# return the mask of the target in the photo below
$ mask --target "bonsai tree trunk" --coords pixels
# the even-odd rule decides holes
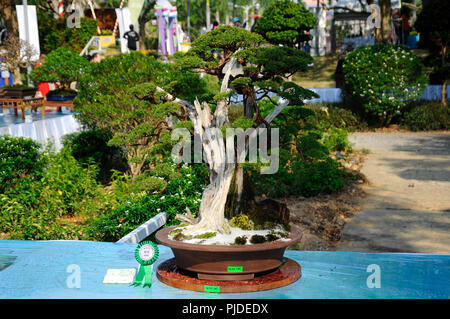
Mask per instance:
[[[23,83],[21,75],[20,69],[19,67],[15,67],[12,71],[13,80],[15,85],[22,85]]]
[[[210,172],[210,183],[204,191],[199,211],[199,221],[196,225],[187,226],[183,233],[186,235],[197,235],[207,231],[210,232],[229,233],[230,231],[225,215],[225,207],[235,167],[235,163],[229,163],[227,160],[225,143],[221,133],[220,129],[227,119],[227,106],[225,101],[219,101],[214,117],[207,103],[200,104],[197,100],[194,102],[195,112],[191,111],[189,115],[194,124],[194,132],[199,135],[204,151],[206,164]]]

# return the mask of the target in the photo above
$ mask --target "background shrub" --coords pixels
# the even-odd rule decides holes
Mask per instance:
[[[21,178],[27,178],[31,180],[36,180],[40,178],[42,174],[43,166],[42,155],[40,151],[41,145],[28,138],[20,137],[0,136],[0,194],[4,192],[7,189],[14,186]]]
[[[413,131],[421,131],[446,129],[450,129],[450,109],[442,104],[435,102],[426,102],[415,106],[409,111],[404,116],[401,121],[401,125],[404,126]]]
[[[107,206],[108,201],[103,197],[95,179],[97,172],[96,166],[83,167],[66,150],[56,154],[48,151],[41,151],[36,154],[34,142],[28,139],[27,143],[33,146],[31,153],[40,160],[37,162],[43,165],[37,169],[38,174],[28,174],[12,175],[10,182],[0,193],[0,232],[8,233],[11,239],[79,239],[84,226],[83,223],[76,224],[69,221],[72,216],[85,217],[96,214],[97,209]]]
[[[316,124],[320,124],[324,129],[328,129],[332,126],[342,129],[346,129],[349,131],[361,130],[367,127],[367,125],[358,115],[354,113],[350,110],[335,104],[329,103],[311,103],[304,106],[314,111],[315,115]]]
[[[340,129],[333,126],[331,126],[328,130],[326,134],[324,134],[322,141],[323,143],[327,148],[330,152],[335,151],[346,151],[351,149],[350,144],[348,140],[348,131],[344,129]]]
[[[181,214],[186,212],[186,206],[195,216],[198,212],[202,193],[208,181],[208,174],[206,169],[203,164],[198,164],[190,165],[184,164],[177,168],[176,164],[166,165],[165,169],[160,168],[152,171],[151,176],[158,178],[167,185],[162,191],[160,189],[154,191],[148,190],[137,193],[130,192],[141,179],[133,179],[133,185],[120,183],[116,191],[120,190],[127,194],[126,199],[119,206],[97,218],[91,221],[88,231],[88,237],[91,239],[105,241],[116,241],[161,212],[166,212],[167,216],[166,226],[174,225],[180,223],[175,218],[176,214]]]
[[[112,138],[112,134],[109,131],[97,129],[92,129],[68,134],[63,137],[63,146],[68,149],[74,158],[85,166],[93,163],[97,165],[99,169],[98,179],[103,183],[109,182],[112,175],[111,169],[118,170],[123,172],[127,170],[127,163],[121,148],[108,145],[108,141]]]
[[[289,106],[283,110],[280,117],[275,119],[272,124],[280,129],[280,145],[279,154],[280,162],[279,169],[275,174],[267,175],[260,174],[258,165],[245,164],[247,173],[257,195],[265,195],[269,197],[282,197],[291,195],[312,196],[330,193],[340,190],[350,177],[336,160],[330,157],[330,151],[341,150],[351,150],[347,139],[348,135],[346,130],[337,128],[329,124],[317,121],[316,114],[312,109],[300,106]],[[262,101],[260,110],[264,116],[268,108],[267,101]]]
[[[407,104],[421,96],[427,81],[424,75],[422,62],[407,47],[398,45],[376,44],[371,46],[360,47],[347,55],[343,64],[345,93],[350,97],[358,112],[373,124],[385,126],[389,125],[394,116],[401,115]]]
[[[80,28],[69,28],[67,25],[67,18],[60,18],[56,19],[52,16],[43,12],[39,11],[38,17],[40,45],[42,52],[48,53],[60,47],[68,48],[78,53],[80,53],[91,37],[97,35],[97,21],[93,19],[85,17],[80,18]]]

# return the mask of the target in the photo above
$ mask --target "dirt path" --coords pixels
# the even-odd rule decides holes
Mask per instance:
[[[350,139],[356,149],[369,149],[370,153],[365,160],[361,171],[370,183],[363,188],[368,195],[362,204],[362,211],[346,221],[341,239],[336,249],[341,251],[390,252],[408,252],[446,254],[450,254],[450,132],[432,133],[356,133],[351,135]]]

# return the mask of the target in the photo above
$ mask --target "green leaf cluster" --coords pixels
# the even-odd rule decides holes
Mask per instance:
[[[263,36],[268,42],[275,44],[279,44],[291,47],[311,39],[311,37],[308,33],[309,30],[313,28],[316,22],[316,19],[312,13],[299,1],[295,2],[291,0],[281,0],[277,1],[274,1],[270,6],[266,8],[261,17],[257,22],[255,26],[255,31]]]
[[[89,65],[89,63],[85,58],[81,57],[71,49],[61,47],[52,51],[46,58],[43,64],[33,70],[30,75],[37,83],[44,82],[53,82],[60,81],[64,88],[69,88],[70,82],[78,81],[82,74],[86,72]]]

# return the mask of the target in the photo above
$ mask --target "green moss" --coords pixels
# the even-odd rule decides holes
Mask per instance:
[[[281,231],[280,231],[273,233],[283,238],[285,238],[289,237],[290,233],[286,231],[285,232]]]
[[[250,239],[250,242],[253,244],[257,244],[266,242],[267,241],[265,236],[259,235],[255,235],[257,234],[253,235]]]
[[[270,233],[266,235],[266,240],[269,242],[271,242],[279,239],[279,237],[273,233]]]
[[[181,228],[176,228],[169,232],[169,236],[175,236],[180,233],[181,233],[183,229]]]
[[[237,245],[245,245],[247,242],[247,236],[243,235],[244,236],[239,236],[235,238],[234,244]]]
[[[230,221],[230,224],[232,227],[236,227],[245,230],[252,230],[255,228],[254,224],[247,215],[241,215],[233,217]]]
[[[206,232],[208,233],[204,233],[196,236],[193,238],[203,239],[210,238],[215,236],[218,234],[215,232]]]
[[[188,240],[192,239],[192,236],[188,235],[190,236],[187,236],[185,235],[181,232],[177,234],[172,238],[175,240],[179,241]]]

